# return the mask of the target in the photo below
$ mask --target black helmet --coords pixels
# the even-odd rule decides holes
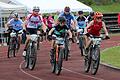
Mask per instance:
[[[38,6],[34,6],[33,9],[33,11],[38,11],[39,13],[40,10]]]
[[[65,17],[59,17],[58,20],[60,23],[66,22],[66,21]]]
[[[90,16],[94,16],[94,13],[96,12],[90,12],[90,14],[89,12]]]
[[[78,13],[79,15],[83,14],[83,11],[78,11]]]
[[[70,12],[70,7],[66,6],[64,9],[65,12]]]
[[[18,18],[19,17],[18,13],[14,13],[13,16],[13,17]]]

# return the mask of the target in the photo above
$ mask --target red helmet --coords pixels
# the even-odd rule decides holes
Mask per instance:
[[[100,12],[95,12],[94,15],[94,19],[96,19],[98,17],[103,17],[103,14]]]

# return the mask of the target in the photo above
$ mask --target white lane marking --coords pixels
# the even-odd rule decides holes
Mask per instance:
[[[19,66],[20,71],[29,76],[37,80],[44,80],[40,78],[30,74],[26,72],[22,69],[22,64],[25,62],[23,61],[22,61]]]
[[[105,80],[100,78],[94,77],[80,73],[79,73],[75,71],[73,71],[69,69],[63,68],[63,69],[72,73],[76,74],[87,77],[97,80]]]

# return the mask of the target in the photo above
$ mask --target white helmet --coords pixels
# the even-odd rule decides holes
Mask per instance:
[[[38,6],[34,6],[33,9],[33,11],[40,11],[40,10]]]

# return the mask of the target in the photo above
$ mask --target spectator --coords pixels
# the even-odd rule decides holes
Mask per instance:
[[[48,24],[48,29],[50,30],[51,29],[53,24],[54,24],[54,20],[51,14],[48,16],[47,22]]]
[[[45,15],[43,15],[43,21],[46,26],[48,25],[47,20],[47,16]]]
[[[120,13],[118,13],[118,25],[120,28]]]
[[[55,22],[58,18],[58,16],[60,12],[58,10],[54,16],[54,17]]]

